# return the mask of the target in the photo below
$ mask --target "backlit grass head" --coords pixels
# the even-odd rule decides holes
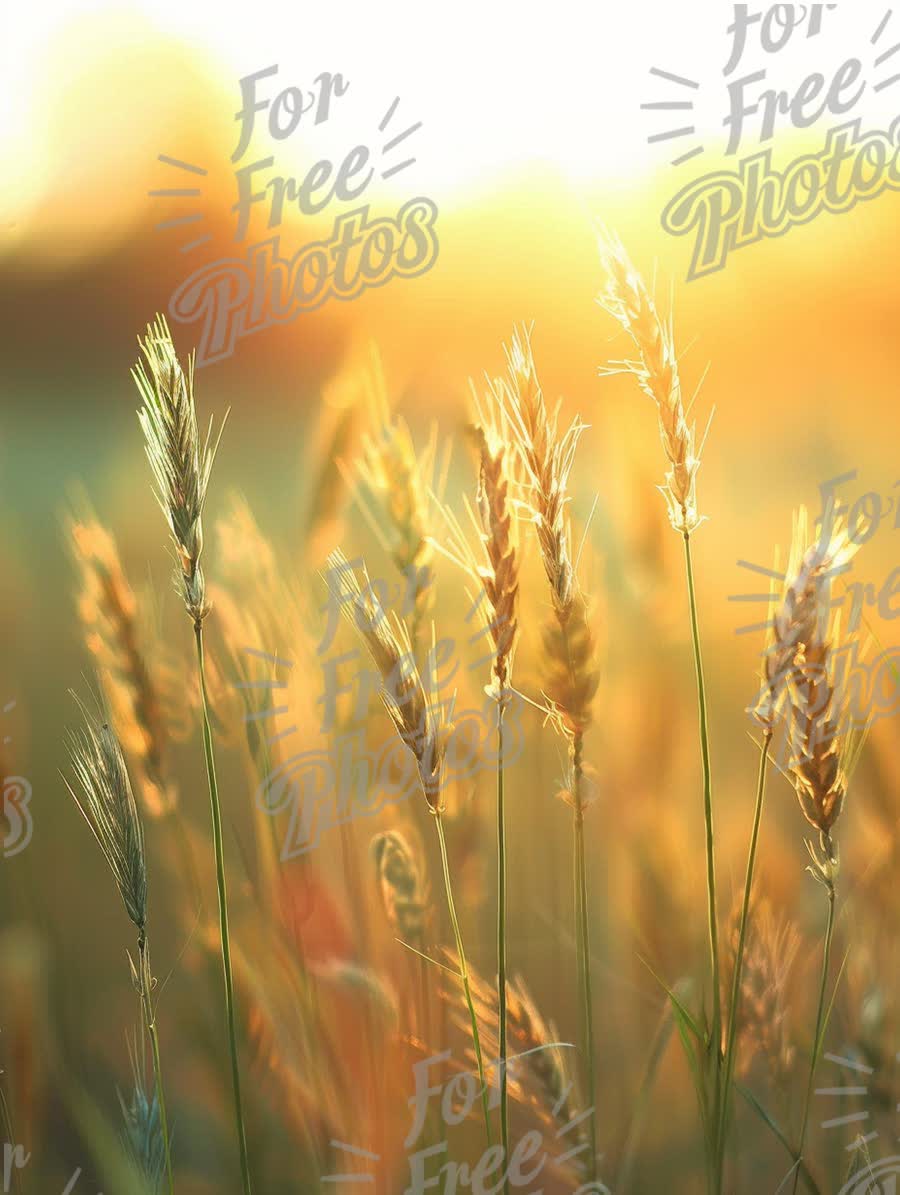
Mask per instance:
[[[78,703],[84,718],[84,727],[69,733],[67,745],[76,788],[64,781],[93,834],[113,874],[129,917],[139,931],[144,932],[147,918],[147,879],[143,827],[121,746],[111,726],[106,706],[100,704],[95,715],[79,699]]]
[[[139,343],[143,357],[131,372],[144,403],[138,416],[146,441],[145,450],[153,472],[157,498],[168,523],[175,547],[178,566],[177,583],[189,613],[198,624],[208,611],[203,573],[199,563],[203,545],[202,514],[212,467],[224,421],[214,444],[212,437],[212,418],[204,440],[200,438],[193,392],[193,356],[189,357],[187,374],[179,362],[168,326],[163,316],[158,316]]]

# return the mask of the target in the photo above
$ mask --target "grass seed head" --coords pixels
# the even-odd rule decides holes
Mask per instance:
[[[662,443],[669,463],[665,486],[660,487],[666,499],[670,521],[674,529],[685,535],[691,534],[703,520],[697,510],[696,479],[700,464],[694,425],[689,425],[683,399],[671,321],[663,321],[645,284],[629,259],[621,242],[615,237],[603,237],[600,243],[601,258],[606,272],[606,287],[599,302],[622,326],[631,338],[638,353],[638,360],[624,363],[624,367],[636,377],[641,387],[656,403]]]
[[[768,902],[763,902],[754,912],[748,932],[741,981],[741,1003],[739,1025],[739,1073],[746,1074],[755,1056],[764,1058],[774,1082],[780,1087],[789,1082],[795,1054],[790,1028],[789,983],[801,942],[797,928],[786,918],[776,916]]]
[[[479,479],[477,506],[488,564],[478,570],[490,607],[490,629],[495,648],[494,679],[498,693],[503,693],[509,686],[511,668],[518,633],[519,559],[515,516],[510,493],[510,448],[491,422],[477,424],[476,433],[479,452]]]
[[[147,329],[144,339],[138,341],[143,357],[131,372],[143,401],[138,417],[145,437],[145,449],[154,476],[157,499],[169,525],[177,560],[176,582],[190,616],[199,624],[208,612],[205,583],[200,562],[203,545],[202,513],[218,441],[212,442],[212,420],[205,438],[201,442],[193,391],[193,356],[189,358],[187,374],[181,367],[165,317],[159,315]]]
[[[512,438],[518,450],[524,468],[526,501],[537,531],[542,561],[550,584],[555,609],[564,616],[574,599],[576,584],[567,507],[567,489],[577,444],[585,425],[577,417],[565,432],[560,434],[558,428],[558,409],[548,410],[538,378],[528,329],[523,328],[515,333],[507,352],[508,380],[503,389],[505,408]]]
[[[391,411],[379,353],[373,348],[369,369],[362,376],[362,384],[366,394],[371,430],[363,436],[361,457],[357,463],[359,477],[370,492],[377,497],[386,514],[388,547],[397,570],[409,578],[416,628],[433,606],[434,590],[432,574],[433,555],[425,480],[433,463],[431,450],[418,454],[406,421]]]
[[[577,582],[571,547],[571,531],[568,513],[568,485],[577,444],[585,425],[576,417],[565,433],[559,434],[558,410],[549,413],[538,379],[529,335],[524,328],[516,333],[507,352],[509,379],[505,387],[505,407],[512,436],[522,462],[526,485],[526,501],[536,527],[542,561],[551,589],[554,613],[544,629],[544,653],[550,673],[545,688],[556,722],[569,737],[582,735],[591,722],[591,705],[600,682],[588,607]]]
[[[850,723],[847,693],[836,684],[835,665],[847,648],[839,616],[831,617],[831,579],[849,563],[857,549],[830,503],[826,506],[817,537],[812,542],[808,512],[802,507],[795,517],[791,550],[782,598],[771,624],[764,663],[764,688],[754,715],[770,733],[780,713],[787,716],[790,751],[789,771],[805,818],[819,832],[821,852],[811,845],[814,869],[822,875],[832,874],[837,866],[829,835],[842,809],[846,793],[848,772],[854,764],[859,742]]]
[[[396,935],[419,950],[423,950],[428,909],[428,894],[422,878],[420,863],[405,836],[399,831],[393,830],[376,834],[370,843],[379,891],[389,924]]]
[[[139,772],[139,789],[146,812],[153,817],[163,816],[177,805],[177,791],[168,777],[165,760],[167,737],[161,699],[141,639],[136,598],[126,577],[113,536],[90,514],[69,520],[71,549],[82,580],[77,606],[87,646],[102,667],[104,687],[124,750]]]
[[[365,574],[365,587],[361,586],[355,570],[339,549],[327,558],[325,577],[335,599],[366,645],[382,680],[381,697],[400,737],[415,757],[424,794],[431,811],[440,812],[441,786],[448,730],[442,723],[432,694],[426,690],[416,663],[405,624],[395,613],[388,615],[382,607],[374,587]]]
[[[763,727],[771,731],[784,707],[788,681],[794,670],[795,660],[806,644],[823,641],[827,637],[832,577],[849,563],[858,548],[847,536],[846,529],[829,504],[824,513],[821,531],[812,543],[808,512],[803,506],[794,515],[791,550],[780,599],[769,627],[763,666],[763,690],[753,714]]]
[[[154,1194],[162,1190],[166,1167],[165,1146],[161,1124],[160,1110],[156,1091],[148,1094],[145,1083],[137,1078],[128,1103],[120,1094],[119,1099],[125,1125],[125,1143],[133,1164],[139,1174],[146,1182],[148,1191]]]
[[[129,917],[140,932],[144,932],[147,915],[147,879],[143,827],[121,746],[109,722],[108,710],[102,704],[96,717],[79,701],[86,724],[68,735],[68,750],[78,792],[65,782],[101,849],[113,874]]]

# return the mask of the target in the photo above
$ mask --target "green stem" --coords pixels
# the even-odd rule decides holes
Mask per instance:
[[[760,761],[755,804],[742,905],[726,1034],[724,1086],[722,1092],[717,1135],[716,1192],[721,1192],[723,1183],[725,1148],[731,1090],[735,1061],[735,1047],[746,936],[762,813],[763,809],[768,758],[773,732],[767,728],[764,734],[762,751]]]
[[[713,1107],[715,1116],[719,1107],[721,1087],[721,1008],[720,969],[717,920],[713,807],[707,707],[689,532],[683,534],[693,648],[698,697],[699,726],[703,782],[708,910],[708,926],[712,980],[712,1019],[710,1029],[710,1048],[715,1052]],[[717,1127],[713,1122],[713,1139],[711,1143],[714,1155],[718,1148],[716,1139]]]
[[[825,1004],[835,917],[835,890],[833,882],[827,882],[828,914],[823,953],[823,962],[812,1055],[806,1093],[800,1138],[796,1154],[798,1161],[802,1161],[808,1125],[808,1121],[816,1069],[821,1042]],[[800,1169],[798,1164],[794,1177],[791,1195],[796,1195]]]
[[[488,1101],[488,1095],[477,1018],[471,993],[466,959],[462,937],[455,908],[441,811],[439,807],[430,806],[435,821],[439,842],[448,910],[454,935],[459,962],[461,978],[471,1023],[473,1044],[481,1090],[481,1098],[488,1145],[492,1146],[492,1137]]]
[[[156,1096],[159,1109],[169,1193],[174,1195],[174,1184],[170,1150],[170,1140],[162,1077],[159,1044],[152,997],[152,976],[149,958],[149,948],[144,931],[139,931],[139,949],[141,1000],[145,1024],[150,1041],[152,1053]]]
[[[582,782],[583,774],[582,757],[583,737],[580,732],[575,735],[572,746],[574,802],[574,847],[575,915],[578,963],[582,1007],[581,1012],[584,1065],[587,1082],[587,1103],[590,1114],[589,1121],[590,1158],[587,1175],[589,1182],[596,1182],[597,1174],[596,1096],[594,1053],[593,1011],[591,974],[589,921],[584,841],[584,809],[582,797]]]
[[[251,1195],[251,1184],[242,1106],[238,1060],[235,1009],[227,904],[227,896],[221,816],[205,672],[202,624],[198,620],[194,626],[197,652],[202,708],[203,738],[209,789],[216,867],[221,946],[224,979],[226,1011],[230,1050],[236,1125],[238,1136],[243,1191],[245,1195]]]
[[[509,1158],[507,1048],[507,969],[506,946],[506,888],[507,882],[504,779],[504,740],[503,731],[504,697],[501,693],[497,706],[497,730],[498,752],[497,793],[498,881],[498,914],[497,937],[498,975],[498,1014],[501,1141],[504,1161],[503,1194],[509,1195]]]

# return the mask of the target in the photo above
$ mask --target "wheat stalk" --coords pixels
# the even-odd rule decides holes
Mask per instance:
[[[501,1143],[508,1168],[504,1172],[503,1190],[508,1193],[509,1129],[507,1056],[507,853],[504,775],[504,719],[518,630],[517,614],[520,566],[517,539],[517,524],[511,500],[511,453],[505,432],[501,391],[489,386],[488,401],[482,405],[475,398],[477,420],[475,431],[479,453],[479,481],[477,504],[488,565],[477,570],[488,602],[488,623],[495,649],[491,690],[497,705],[497,797],[498,889],[497,932],[500,1101]]]
[[[704,809],[709,947],[712,994],[712,1014],[707,1043],[713,1066],[713,1120],[708,1158],[716,1191],[722,1190],[716,1169],[723,1132],[721,1121],[723,1102],[721,1036],[722,1023],[719,942],[716,902],[715,842],[707,703],[691,549],[691,536],[703,520],[697,508],[696,481],[703,444],[697,447],[695,426],[688,423],[688,411],[684,405],[672,321],[663,321],[647,288],[618,239],[604,234],[599,245],[607,283],[598,301],[626,331],[638,353],[637,360],[623,362],[610,372],[627,371],[635,376],[642,390],[650,396],[656,406],[661,439],[669,466],[662,492],[666,500],[671,525],[683,538],[693,652],[697,688]]]
[[[156,496],[169,527],[176,555],[176,583],[194,627],[202,711],[202,724],[216,865],[217,890],[225,998],[235,1112],[244,1195],[250,1195],[251,1185],[241,1095],[222,827],[204,656],[203,623],[210,609],[200,559],[203,546],[202,514],[218,441],[212,442],[212,418],[204,442],[200,439],[193,390],[193,356],[189,357],[187,374],[182,370],[165,318],[159,315],[139,344],[144,358],[131,372],[144,403],[138,415],[145,439],[145,449],[156,484]]]
[[[811,862],[808,870],[825,889],[828,902],[828,913],[824,940],[822,969],[809,1074],[797,1155],[802,1160],[816,1069],[824,1032],[826,995],[835,920],[836,884],[840,866],[839,855],[832,839],[832,830],[843,808],[849,774],[855,764],[859,742],[847,728],[848,713],[835,689],[831,672],[833,656],[840,646],[840,625],[837,617],[828,638],[821,636],[819,624],[800,646],[796,657],[797,675],[791,687],[792,759],[790,766],[795,790],[804,816],[818,832],[818,842],[806,842]]]
[[[148,887],[143,827],[121,746],[110,724],[108,708],[100,702],[96,717],[78,700],[84,719],[83,728],[68,735],[68,753],[79,795],[64,776],[64,782],[99,846],[113,875],[127,913],[137,931],[139,961],[137,967],[132,963],[132,976],[140,999],[145,1026],[151,1043],[169,1190],[173,1195],[174,1189],[158,1039],[152,992],[155,982],[151,971],[147,930],[147,909]]]
[[[822,531],[818,542],[809,547],[808,519],[803,509],[795,519],[789,576],[785,597],[774,621],[771,655],[779,668],[788,668],[788,711],[791,756],[788,767],[803,814],[818,833],[818,842],[806,841],[811,862],[808,870],[826,891],[828,907],[812,1053],[796,1158],[802,1162],[816,1069],[824,1031],[826,994],[835,919],[836,884],[840,859],[832,839],[832,829],[843,808],[849,774],[856,762],[861,741],[850,728],[845,693],[838,693],[834,681],[834,660],[842,649],[840,617],[829,618],[831,576],[849,561],[858,545],[849,539],[830,502],[823,516]],[[784,674],[766,673],[768,694]],[[770,696],[763,713],[770,716],[777,701]],[[795,1193],[799,1177],[799,1165],[792,1185]]]
[[[490,1145],[491,1133],[487,1091],[478,1023],[472,999],[466,957],[454,900],[443,823],[442,777],[449,728],[440,721],[433,694],[426,690],[414,658],[408,630],[396,613],[386,615],[366,575],[364,588],[342,552],[336,549],[327,559],[326,580],[342,611],[364,641],[382,680],[381,698],[400,738],[413,754],[427,806],[434,819],[439,842],[447,905],[460,962],[459,973],[470,1014],[473,1045],[477,1062],[486,1134]]]
[[[486,395],[482,400],[471,384],[474,419],[472,430],[478,456],[478,482],[475,503],[465,502],[482,551],[473,551],[465,533],[448,506],[441,507],[450,531],[449,545],[440,549],[466,572],[482,590],[477,605],[494,647],[490,683],[485,690],[497,706],[497,789],[498,903],[497,926],[498,998],[500,1011],[499,1056],[501,1143],[505,1157],[509,1159],[506,1018],[507,959],[506,936],[507,898],[507,859],[504,767],[504,718],[511,696],[511,674],[519,630],[518,617],[520,566],[517,513],[512,494],[515,466],[515,444],[511,443],[504,400],[504,382],[487,378]],[[508,1179],[504,1178],[504,1191],[508,1190]]]
[[[749,910],[770,747],[778,721],[785,711],[785,698],[796,675],[796,666],[805,644],[818,639],[827,614],[831,578],[845,567],[857,550],[830,500],[823,514],[820,535],[811,544],[808,514],[803,506],[794,516],[791,546],[787,571],[783,576],[780,594],[773,592],[776,610],[769,624],[762,670],[763,686],[752,714],[763,728],[763,746],[740,923],[725,1044],[725,1084],[723,1089],[718,1163],[720,1170],[724,1165],[724,1138],[729,1105],[731,1084],[736,1064],[736,1039],[740,1006],[744,990],[742,975]],[[776,552],[773,577],[779,577],[779,558]]]
[[[497,704],[497,796],[498,888],[497,935],[499,1026],[498,1056],[500,1075],[500,1104],[501,1144],[505,1161],[503,1191],[508,1195],[509,1131],[507,1055],[507,956],[506,933],[507,903],[507,859],[504,774],[504,714],[517,634],[517,604],[519,588],[519,561],[509,489],[507,446],[499,431],[498,409],[495,403],[477,425],[480,461],[478,506],[489,567],[480,573],[490,608],[490,627],[495,649],[492,686]]]
[[[549,410],[538,378],[529,333],[524,328],[516,332],[507,353],[508,381],[502,393],[512,435],[526,475],[525,500],[535,526],[542,560],[551,591],[554,619],[544,633],[545,653],[550,671],[545,685],[554,720],[569,745],[570,771],[566,798],[573,811],[575,916],[581,998],[583,1046],[590,1114],[591,1155],[588,1178],[596,1180],[596,1100],[588,902],[584,842],[584,814],[589,802],[584,783],[583,738],[592,718],[592,704],[600,681],[587,605],[578,585],[572,554],[568,501],[568,484],[578,440],[585,426],[577,416],[564,432],[559,432],[559,407]]]

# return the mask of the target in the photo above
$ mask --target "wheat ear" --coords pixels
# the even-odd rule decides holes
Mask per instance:
[[[143,826],[120,743],[111,726],[107,707],[101,703],[96,717],[79,701],[84,720],[84,728],[69,734],[68,747],[70,762],[80,796],[63,776],[64,781],[100,848],[113,875],[127,913],[137,931],[139,965],[132,964],[132,977],[139,995],[144,1023],[151,1043],[169,1192],[173,1195],[174,1189],[156,1020],[152,994],[155,983],[151,970],[147,929],[147,909],[148,887]]]
[[[128,757],[139,766],[139,789],[147,815],[158,819],[171,813],[177,806],[177,792],[166,771],[166,737],[160,698],[139,635],[136,597],[124,573],[115,541],[111,533],[89,514],[69,521],[68,528],[72,552],[82,580],[77,609],[87,645],[104,669],[106,689]]]
[[[427,464],[433,453],[418,454],[406,421],[391,411],[380,355],[372,345],[369,367],[361,376],[372,429],[362,437],[362,454],[356,465],[359,477],[370,492],[377,497],[386,515],[388,548],[395,565],[407,581],[406,606],[410,613],[409,632],[413,649],[417,650],[419,634],[434,603],[433,558],[425,480]]]
[[[660,487],[666,499],[670,520],[675,530],[689,536],[703,520],[697,511],[696,482],[700,461],[694,425],[689,425],[683,399],[672,322],[663,321],[643,280],[630,261],[620,240],[607,236],[600,243],[601,257],[606,275],[606,286],[599,303],[625,328],[637,351],[639,359],[622,363],[624,367],[634,374],[642,388],[656,403],[661,439],[669,465],[665,486]]]

